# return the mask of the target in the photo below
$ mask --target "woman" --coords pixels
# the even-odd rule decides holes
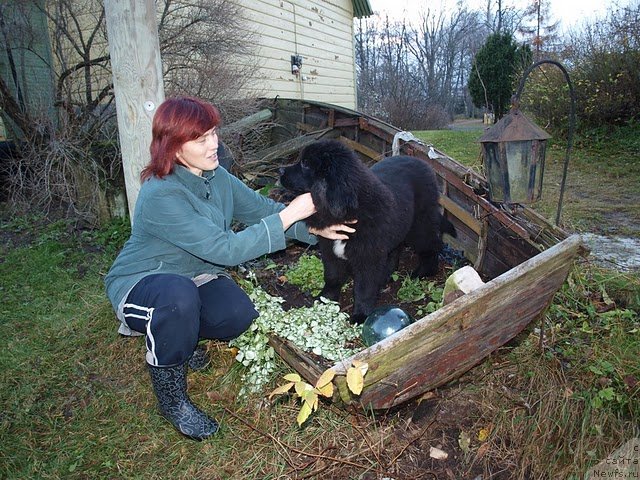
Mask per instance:
[[[193,355],[200,338],[230,341],[246,330],[258,314],[244,291],[225,273],[225,269],[286,247],[286,237],[315,245],[318,235],[331,239],[344,240],[355,230],[345,224],[311,232],[302,221],[316,211],[310,193],[296,197],[287,207],[255,192],[219,165],[217,156],[220,115],[214,106],[196,98],[179,97],[168,99],[160,105],[153,119],[150,163],[141,171],[142,184],[134,211],[131,234],[105,278],[106,291],[121,323],[119,332],[125,335],[146,335],[146,360],[161,413],[182,433],[199,441],[217,432],[218,424],[193,404],[187,394],[187,365],[201,369],[207,362],[200,351]],[[248,227],[236,233],[230,229],[233,219]]]

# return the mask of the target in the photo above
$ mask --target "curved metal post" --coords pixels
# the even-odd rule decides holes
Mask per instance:
[[[521,80],[513,101],[514,105],[519,106],[520,96],[524,88],[525,82],[531,72],[537,67],[543,64],[551,64],[557,66],[563,73],[569,88],[570,98],[571,102],[570,107],[570,118],[568,134],[568,142],[566,152],[557,210],[555,222],[559,226],[564,193],[567,175],[569,159],[573,144],[573,136],[575,128],[575,94],[572,83],[567,71],[563,65],[555,60],[543,59],[532,64],[525,72]]]

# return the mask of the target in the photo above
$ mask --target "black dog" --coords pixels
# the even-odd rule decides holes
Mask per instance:
[[[442,233],[456,234],[453,225],[443,217],[438,203],[439,193],[435,174],[425,161],[409,156],[390,157],[379,162],[369,169],[360,160],[352,150],[337,140],[320,140],[306,147],[300,152],[298,163],[280,169],[281,185],[296,194],[310,192],[318,212],[307,219],[307,224],[315,229],[356,219],[355,232],[348,241],[333,241],[320,237],[319,243],[324,269],[324,287],[320,295],[338,302],[341,289],[351,275],[354,279],[354,307],[351,321],[361,323],[374,308],[379,293],[397,267],[400,254],[405,245],[410,246],[419,257],[419,263],[413,274],[414,278],[433,275],[438,271],[438,254],[443,248]]]

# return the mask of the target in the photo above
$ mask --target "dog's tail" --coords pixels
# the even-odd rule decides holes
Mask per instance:
[[[441,215],[440,229],[442,234],[446,233],[450,235],[452,237],[457,237],[457,233],[455,228],[453,224],[443,215]]]

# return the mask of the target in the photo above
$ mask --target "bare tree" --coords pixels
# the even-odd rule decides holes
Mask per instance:
[[[486,0],[486,7],[482,12],[478,12],[480,20],[480,24],[485,31],[485,37],[492,33],[503,33],[514,34],[522,21],[523,11],[512,5],[507,5],[501,0]]]
[[[379,34],[374,21],[364,18],[360,18],[356,26],[355,43],[355,57],[357,77],[358,103],[358,108],[375,116],[380,116],[379,106],[380,102],[376,90],[378,66],[378,50],[377,41]]]
[[[459,68],[470,59],[473,53],[469,48],[474,43],[469,41],[474,38],[478,23],[478,16],[476,12],[470,12],[465,9],[460,9],[455,11],[448,16],[441,12],[437,14],[427,10],[421,17],[421,22],[418,28],[411,31],[411,41],[408,47],[415,59],[420,75],[422,86],[423,96],[429,105],[438,104],[452,116],[457,100],[464,94],[463,90],[466,83],[464,69]]]
[[[550,1],[540,0],[531,0],[531,2],[524,12],[522,22],[518,28],[518,33],[524,37],[525,41],[533,46],[534,61],[542,59],[544,57],[549,57],[553,46],[557,43],[559,22],[551,22],[550,5]]]
[[[419,101],[417,87],[411,80],[411,72],[408,63],[407,37],[406,33],[407,27],[406,23],[393,23],[387,18],[381,30],[380,41],[378,76],[378,90],[382,109],[390,122],[403,128],[410,128],[409,121],[411,117],[409,113],[415,109],[415,104]]]
[[[358,81],[359,89],[359,108],[368,113],[388,121],[396,125],[401,125],[408,129],[407,121],[419,100],[419,94],[417,85],[414,79],[414,72],[408,62],[407,35],[407,24],[392,21],[387,17],[381,27],[372,22],[360,22],[356,43],[356,60],[359,77]]]
[[[91,222],[101,221],[109,216],[111,191],[124,191],[121,176],[121,163],[117,143],[112,77],[107,46],[104,9],[101,0],[26,0],[0,4],[0,30],[8,72],[0,76],[0,107],[6,124],[20,144],[20,158],[9,165],[10,193],[16,207],[46,209],[63,204],[71,214]],[[227,0],[157,0],[159,32],[167,94],[186,93],[203,97],[221,106],[229,120],[256,106],[232,104],[230,100],[239,87],[248,83],[247,69],[251,68],[249,44],[251,32],[243,23],[238,4]],[[49,85],[32,85],[30,69],[24,68],[27,59],[41,71],[47,72]],[[36,92],[51,92],[45,95],[36,102]]]
[[[242,7],[239,3],[226,0],[156,0],[158,8],[158,25],[161,53],[163,60],[165,90],[170,94],[186,93],[209,99],[227,111],[226,119],[231,120],[238,115],[247,114],[243,107],[240,112],[235,112],[229,103],[236,105],[235,99],[238,89],[245,87],[250,88],[251,70],[255,69],[257,60],[252,55],[251,46],[254,42],[254,32],[243,22],[241,13]]]
[[[66,116],[69,123],[82,126],[85,130],[100,127],[100,123],[108,119],[100,115],[100,111],[106,111],[113,100],[111,73],[108,53],[105,49],[106,43],[106,30],[104,8],[94,0],[59,0],[51,3],[47,8],[39,7],[52,26],[55,33],[51,38],[54,62],[50,70],[56,74],[55,95],[55,106],[59,108],[59,113]]]
[[[422,14],[420,24],[414,25],[404,22],[392,22],[387,18],[381,22],[369,21],[359,23],[356,38],[356,55],[358,71],[359,108],[366,112],[380,117],[402,128],[408,129],[441,128],[448,124],[455,112],[470,112],[472,108],[466,90],[468,67],[475,53],[484,40],[487,30],[482,24],[481,14],[462,8],[448,15],[428,12]]]

